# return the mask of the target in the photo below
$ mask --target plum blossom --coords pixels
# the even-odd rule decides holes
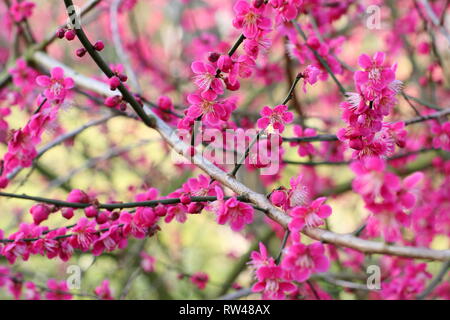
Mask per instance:
[[[326,197],[320,197],[312,202],[309,206],[304,206],[296,207],[289,212],[289,215],[293,218],[289,224],[289,228],[292,232],[296,233],[300,231],[305,227],[310,228],[314,228],[324,224],[324,220],[331,215],[332,210],[330,206],[324,204]]]
[[[302,157],[315,154],[315,150],[313,145],[309,142],[305,141],[300,141],[302,142],[290,142],[291,147],[292,146],[298,146],[297,150],[299,155]],[[317,134],[315,129],[309,128],[304,128],[299,125],[294,125],[293,127],[294,135],[299,138],[315,136]]]
[[[251,260],[248,264],[255,270],[259,270],[258,269],[264,266],[268,266],[273,265],[275,264],[275,260],[271,257],[268,254],[267,250],[265,246],[261,241],[259,244],[259,252],[257,251],[253,251],[250,256]]]
[[[69,293],[69,289],[65,280],[63,280],[59,282],[57,280],[53,279],[48,279],[47,284],[48,290],[45,296],[47,300],[71,300],[73,296]]]
[[[395,75],[392,69],[388,67],[384,66],[385,59],[386,55],[382,52],[378,52],[374,54],[373,58],[371,58],[366,54],[361,55],[358,59],[358,63],[364,70],[360,71],[356,71],[354,76],[355,82],[359,85],[368,85],[372,88],[378,91],[382,90],[386,87],[395,79]]]
[[[271,31],[271,21],[268,17],[264,17],[265,5],[263,4],[257,8],[253,5],[244,0],[239,0],[233,7],[236,16],[233,21],[233,26],[238,29],[242,29],[242,32],[245,37],[251,39],[257,36],[259,30],[267,31]]]
[[[245,225],[253,222],[253,218],[254,212],[253,207],[248,204],[239,201],[233,197],[224,202],[217,213],[217,222],[220,224],[224,224],[228,222],[230,226],[233,231],[239,231],[243,229]]]
[[[280,267],[275,265],[261,266],[256,272],[257,282],[253,285],[252,290],[254,292],[262,292],[262,298],[265,299],[276,300],[280,300],[285,299],[287,294],[294,292],[296,289],[295,285],[288,281],[284,280],[283,273],[283,269]]]
[[[257,120],[258,128],[262,129],[266,129],[270,125],[272,125],[273,129],[281,133],[284,131],[284,125],[293,122],[293,113],[288,111],[288,107],[285,105],[278,105],[272,109],[266,105],[259,114],[263,117]]]
[[[46,88],[44,92],[46,98],[57,103],[63,102],[67,94],[68,90],[74,87],[74,82],[72,78],[68,77],[64,79],[64,70],[59,67],[55,67],[50,71],[51,77],[43,75],[36,78],[36,81],[39,86]]]
[[[196,61],[192,63],[191,68],[195,74],[194,78],[194,82],[201,91],[202,96],[209,100],[214,100],[216,97],[216,95],[220,95],[224,93],[224,85],[221,79],[216,76],[216,70],[211,64],[205,63],[201,61]]]
[[[156,258],[148,254],[144,251],[143,250],[140,254],[141,260],[141,266],[144,271],[149,273],[154,272],[155,268]]]
[[[200,290],[204,290],[205,289],[209,279],[209,275],[203,272],[196,272],[190,277],[190,281]]]
[[[309,245],[305,245],[301,243],[296,243],[286,249],[286,255],[283,259],[282,264],[283,269],[290,273],[293,279],[299,282],[306,281],[314,273],[325,272],[329,269],[330,263],[328,259],[324,254],[325,250],[321,242],[315,242]]]
[[[202,120],[206,123],[210,125],[217,125],[221,121],[227,121],[229,118],[232,110],[229,108],[229,104],[222,103],[215,101],[216,97],[213,95],[212,99],[206,98],[198,94],[190,94],[188,97],[188,102],[191,104],[187,111],[187,115],[189,118],[196,119],[200,116],[202,116]]]
[[[13,0],[10,7],[9,11],[15,22],[20,22],[28,18],[32,15],[34,7],[35,7],[35,3],[29,1],[24,0],[26,1]]]
[[[112,292],[110,288],[110,285],[109,280],[103,280],[101,284],[97,287],[94,290],[95,295],[99,297],[102,300],[113,300]]]

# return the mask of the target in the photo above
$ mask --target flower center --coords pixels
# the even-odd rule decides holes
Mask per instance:
[[[276,280],[271,279],[266,282],[266,291],[271,292],[277,292],[279,288],[279,284],[277,280]]]
[[[213,107],[214,103],[213,101],[203,100],[203,102],[201,104],[201,108],[203,112],[204,113],[208,113],[213,112]]]
[[[51,87],[51,91],[56,95],[60,95],[64,87],[60,80],[53,80],[52,83]]]
[[[370,70],[369,75],[369,79],[373,80],[374,81],[379,81],[381,77],[381,74],[380,69],[376,68],[374,68]]]
[[[247,24],[255,24],[257,20],[257,15],[253,12],[248,12],[245,16],[245,20]]]
[[[296,264],[297,266],[304,269],[311,269],[314,267],[314,263],[312,259],[307,255],[306,254],[301,256],[297,259]]]

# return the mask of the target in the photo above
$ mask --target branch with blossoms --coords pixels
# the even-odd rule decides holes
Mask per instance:
[[[0,197],[15,205],[22,200],[37,202],[29,209],[30,217],[19,215],[17,232],[0,231],[0,253],[12,265],[21,260],[31,263],[35,255],[68,262],[79,252],[99,258],[121,252],[134,261],[138,255],[127,248],[139,241],[143,270],[153,270],[154,259],[141,249],[147,248],[167,254],[181,244],[156,241],[156,234],[169,232],[166,224],[180,224],[179,236],[205,219],[230,230],[233,235],[260,239],[222,282],[202,271],[184,272],[199,291],[199,297],[218,296],[207,284],[220,283],[220,296],[236,299],[253,293],[264,299],[326,299],[339,297],[327,291],[325,283],[353,292],[357,298],[410,299],[430,297],[446,298],[442,272],[433,280],[427,269],[431,261],[450,261],[448,245],[435,243],[448,235],[448,180],[450,141],[449,109],[437,103],[446,97],[443,62],[419,64],[416,56],[428,54],[427,44],[420,45],[417,53],[398,44],[414,41],[403,28],[392,29],[391,40],[368,56],[357,44],[357,35],[365,34],[364,26],[353,26],[354,32],[340,33],[332,23],[342,17],[357,22],[359,11],[350,9],[358,3],[349,0],[330,4],[292,0],[242,0],[178,8],[183,32],[177,47],[161,51],[153,28],[144,29],[144,36],[122,23],[137,5],[137,1],[89,2],[80,14],[72,0],[63,0],[69,22],[41,42],[27,41],[18,44],[19,56],[0,79],[1,127],[5,149],[0,172],[0,189],[10,188],[23,169],[33,167],[43,154],[55,161],[51,169],[55,181],[84,185],[80,176],[90,183],[70,191],[67,200],[0,191]],[[196,27],[196,15],[209,7],[234,12],[229,42]],[[432,36],[446,37],[447,31],[435,14],[446,7],[425,1],[400,7],[388,4],[396,18],[408,21],[418,13],[424,24],[431,22],[439,33]],[[325,275],[333,267],[350,269],[361,278],[373,264],[381,269],[381,291],[373,292],[360,283]],[[98,18],[111,30],[113,48],[124,65],[107,63],[114,60],[107,40],[90,41],[94,32],[80,19],[98,7]],[[36,10],[31,1],[17,1],[3,9],[11,17],[31,24]],[[135,264],[122,282],[121,298],[129,296],[137,279],[148,276]],[[55,42],[73,51],[78,67],[70,67],[70,60],[45,49]],[[287,94],[280,90],[260,90],[243,108],[242,101],[255,87],[282,84],[288,82]],[[50,299],[68,299],[72,297],[61,282],[50,283]],[[48,151],[63,142],[71,159],[69,168],[57,164],[57,150]],[[13,129],[10,114],[16,105],[25,116],[17,129]],[[174,162],[155,167],[150,165],[160,154],[171,154]],[[248,264],[254,276],[242,286],[235,282]],[[18,285],[13,297],[19,298],[27,285],[10,277],[8,285]],[[112,298],[107,280],[99,288],[96,297]],[[405,55],[415,68],[410,78],[403,64],[395,64]],[[349,213],[359,218],[351,226],[336,222]],[[73,116],[67,112],[75,98],[84,107]],[[102,182],[94,169],[101,159],[105,178]],[[341,170],[322,170],[316,167],[339,164]],[[97,127],[98,135],[79,134],[88,128]],[[287,103],[295,97],[294,109],[302,119],[297,119]],[[200,28],[217,28],[208,18]],[[130,178],[124,171],[139,179],[124,189]],[[160,38],[165,46],[175,45],[167,37]],[[29,176],[18,186],[31,187]],[[424,77],[414,84],[415,75],[423,71]],[[279,62],[286,61],[287,80]],[[309,111],[313,110],[328,117],[313,117]],[[51,228],[67,219],[71,225]],[[434,40],[435,58],[444,59],[439,53]],[[162,286],[160,297],[171,296]],[[277,247],[268,239],[280,238]],[[138,173],[151,168],[149,176]],[[256,120],[245,116],[259,113]],[[109,109],[112,114],[104,116],[103,109]],[[97,116],[80,124],[78,120]],[[49,184],[47,191],[61,184]],[[65,130],[66,122],[75,129]],[[124,159],[121,166],[114,158]],[[157,132],[161,139],[152,140]],[[296,90],[302,82],[302,93]]]

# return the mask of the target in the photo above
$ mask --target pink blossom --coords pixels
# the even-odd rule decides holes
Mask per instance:
[[[71,245],[75,248],[79,249],[83,251],[88,251],[94,241],[97,239],[98,235],[95,234],[96,230],[95,229],[95,225],[96,225],[95,221],[90,221],[86,218],[82,216],[72,231],[74,235],[70,239]]]
[[[330,263],[324,253],[325,249],[321,242],[315,242],[309,245],[305,245],[301,243],[295,243],[286,250],[286,254],[282,262],[282,266],[296,281],[301,282],[306,281],[314,273],[325,272],[329,269]]]
[[[450,122],[446,122],[442,124],[439,124],[435,122],[433,122],[432,127],[432,132],[434,135],[432,143],[434,148],[439,149],[441,148],[446,151],[450,151]]]
[[[48,290],[46,294],[46,299],[51,300],[71,300],[73,296],[69,293],[69,289],[65,280],[63,280],[59,282],[54,279],[48,279],[47,284]]]
[[[245,225],[253,222],[253,216],[254,212],[253,207],[248,204],[239,201],[233,197],[224,202],[222,207],[219,210],[217,214],[217,221],[220,225],[229,222],[230,226],[233,231],[239,231],[243,229]]]
[[[264,16],[264,12],[265,6],[264,4],[258,8],[250,4],[244,0],[239,0],[233,7],[236,16],[233,21],[233,26],[238,29],[242,29],[243,35],[247,38],[252,39],[257,35],[259,30],[267,31],[271,31],[271,23],[270,19]]]
[[[97,287],[94,290],[95,295],[99,297],[102,300],[114,300],[110,286],[109,280],[103,280],[101,284]]]
[[[306,184],[303,175],[299,175],[299,176],[291,178],[290,181],[291,188],[288,193],[288,198],[289,208],[306,205],[305,204],[307,203],[309,197],[309,193],[307,187],[304,185]]]
[[[254,270],[258,270],[260,268],[264,266],[268,266],[275,265],[275,262],[273,258],[269,256],[266,248],[262,242],[260,242],[259,245],[259,252],[255,251],[252,252],[250,256],[251,260],[250,259],[249,265],[251,265]]]
[[[187,208],[185,205],[181,204],[176,204],[178,205],[171,206],[168,210],[164,220],[167,223],[171,222],[174,218],[180,223],[184,223],[187,219]]]
[[[191,69],[195,74],[194,81],[197,86],[201,91],[202,96],[209,100],[215,100],[216,95],[220,95],[224,93],[224,85],[221,79],[216,76],[216,69],[210,64],[199,61],[192,62]]]
[[[20,22],[28,18],[32,15],[34,7],[35,7],[35,3],[34,3],[30,1],[23,1],[19,2],[18,0],[13,0],[9,10],[15,22]]]
[[[56,67],[51,70],[51,76],[38,76],[36,79],[37,84],[42,87],[47,89],[43,92],[48,99],[57,103],[61,103],[65,98],[67,94],[68,90],[74,87],[74,82],[72,78],[64,78],[64,71],[61,67]]]
[[[148,254],[144,251],[143,250],[140,254],[141,260],[141,266],[144,271],[149,273],[154,272],[155,268],[156,258]]]
[[[358,60],[358,64],[365,70],[361,71],[356,71],[354,76],[355,78],[355,82],[359,85],[369,85],[373,88],[379,91],[386,87],[388,85],[395,79],[395,75],[391,68],[383,66],[385,59],[385,53],[381,52],[376,52],[372,58],[365,54],[361,55]]]
[[[24,59],[18,59],[16,62],[16,67],[10,69],[9,72],[12,76],[13,81],[14,85],[21,88],[24,92],[28,92],[32,90],[35,86],[35,81],[37,76],[37,72],[33,69],[29,67]]]
[[[227,104],[219,103],[215,99],[210,100],[201,96],[197,94],[190,94],[188,97],[188,101],[191,105],[187,111],[187,116],[190,118],[195,119],[203,115],[202,120],[211,125],[215,125],[219,123],[219,121],[227,121],[229,118],[232,110],[229,109]]]
[[[289,212],[289,215],[293,218],[289,224],[289,228],[292,232],[296,233],[300,231],[305,227],[310,228],[314,228],[324,224],[324,220],[331,215],[332,210],[330,206],[324,204],[326,197],[320,197],[315,200],[308,206],[304,206],[296,207]]]
[[[301,141],[303,142],[290,142],[291,147],[292,146],[298,146],[297,150],[299,155],[302,157],[315,154],[315,150],[313,145],[309,142],[305,142]],[[303,129],[300,125],[294,125],[293,128],[294,133],[296,137],[309,137],[314,136],[317,134],[315,129],[309,128],[307,128]]]
[[[252,288],[252,292],[262,292],[262,299],[278,300],[286,299],[286,295],[292,292],[297,288],[290,282],[284,280],[283,274],[283,270],[281,267],[274,265],[268,266],[263,266],[259,268],[256,272],[256,276],[258,281]]]
[[[259,114],[263,117],[257,120],[257,124],[260,129],[266,129],[270,124],[277,131],[281,134],[284,130],[284,125],[293,122],[293,113],[288,111],[288,107],[284,105],[278,105],[272,109],[266,105]]]
[[[190,281],[200,290],[204,290],[209,280],[209,275],[203,272],[196,272],[190,277]]]
[[[306,84],[310,84],[311,85],[315,84],[318,80],[318,76],[320,75],[320,70],[316,67],[312,65],[308,65],[306,69],[304,70],[302,74],[303,80],[303,90],[306,94]]]

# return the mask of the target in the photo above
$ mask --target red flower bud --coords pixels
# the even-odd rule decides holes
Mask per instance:
[[[111,89],[113,91],[117,89],[120,86],[121,82],[119,78],[120,77],[114,76],[109,79],[110,90]]]
[[[65,36],[66,30],[64,28],[60,28],[56,31],[56,35],[59,39],[63,39]]]
[[[69,41],[75,40],[74,39],[76,35],[75,31],[73,30],[69,30],[65,32],[65,38]]]
[[[95,50],[100,51],[102,51],[103,50],[105,46],[103,42],[100,40],[99,40],[93,45],[95,46],[93,46]]]
[[[84,48],[80,48],[76,50],[76,55],[81,58],[82,57],[86,54],[87,50]]]

